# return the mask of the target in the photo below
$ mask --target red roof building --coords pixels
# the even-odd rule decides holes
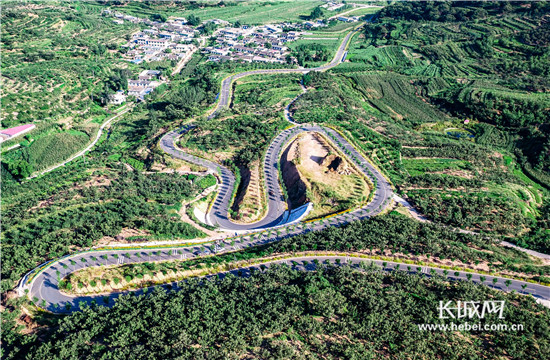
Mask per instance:
[[[2,141],[5,140],[19,136],[30,131],[36,127],[34,124],[24,124],[26,125],[22,125],[0,131],[0,137]]]

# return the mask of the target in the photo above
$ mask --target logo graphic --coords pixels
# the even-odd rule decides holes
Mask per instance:
[[[504,301],[457,301],[454,305],[452,301],[445,302],[441,300],[438,307],[440,319],[457,319],[466,318],[471,319],[475,317],[482,320],[487,314],[498,314],[498,319],[503,319]]]

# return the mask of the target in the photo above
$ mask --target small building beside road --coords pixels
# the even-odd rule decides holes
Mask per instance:
[[[108,96],[108,100],[109,104],[118,105],[119,105],[125,102],[126,100],[126,95],[124,95],[124,91],[120,90],[115,93],[116,94],[111,94]]]

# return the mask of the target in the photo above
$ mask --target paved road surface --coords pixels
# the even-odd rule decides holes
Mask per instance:
[[[268,69],[247,71],[230,76],[224,79],[222,82],[219,101],[211,117],[215,116],[218,112],[229,105],[231,98],[231,86],[234,81],[241,78],[252,75],[265,74],[296,73],[306,73],[310,71],[325,71],[340,64],[347,47],[351,38],[358,30],[353,30],[346,35],[330,63],[322,66],[313,68],[283,69]]]
[[[22,295],[27,289],[29,298],[37,297],[39,304],[45,300],[45,308],[54,312],[74,311],[79,309],[79,302],[89,303],[93,301],[101,304],[103,296],[90,296],[72,297],[60,292],[57,285],[60,279],[75,271],[88,267],[154,261],[185,259],[230,251],[237,251],[247,247],[263,245],[287,237],[321,230],[329,227],[340,226],[378,214],[390,203],[393,193],[387,180],[340,135],[332,129],[311,125],[299,125],[281,132],[271,144],[267,152],[264,164],[268,188],[274,195],[270,197],[270,210],[267,217],[258,223],[250,225],[233,224],[226,217],[226,211],[233,184],[231,171],[217,164],[186,154],[174,147],[174,139],[179,136],[179,132],[171,132],[161,139],[161,147],[172,155],[206,167],[221,174],[222,185],[212,212],[213,219],[221,226],[237,229],[241,226],[251,230],[269,226],[273,220],[282,210],[280,206],[283,202],[277,183],[278,179],[276,167],[280,150],[295,135],[304,131],[315,131],[323,133],[356,164],[359,169],[375,183],[374,196],[367,206],[323,220],[310,223],[302,223],[285,227],[284,231],[261,231],[235,239],[226,239],[217,243],[189,246],[182,245],[159,249],[148,248],[94,251],[73,254],[41,266],[26,275],[20,284],[19,291]],[[530,294],[540,299],[550,300],[550,288],[544,286],[512,280],[509,288],[504,285],[505,278],[497,278],[498,282],[496,288],[503,290],[514,290]],[[291,70],[258,70],[232,76],[224,81],[219,102],[214,114],[229,103],[231,82],[238,78],[252,74],[276,72],[297,72],[306,70],[293,69]],[[352,33],[347,36],[333,61],[327,65],[313,70],[321,71],[336,65],[344,54],[345,47]],[[350,260],[354,264],[365,260],[357,258],[315,256],[318,261]],[[113,304],[112,300],[120,295],[119,293],[107,294],[108,304]],[[396,262],[388,262],[386,270],[390,270],[395,267]],[[460,272],[456,279],[466,279],[466,272]],[[299,257],[295,261],[314,260],[310,257]],[[472,281],[480,281],[480,274],[473,274]],[[492,276],[487,276],[487,283],[492,282]],[[304,270],[311,270],[312,266],[305,266]],[[444,270],[436,269],[435,271],[442,274]],[[189,131],[188,127],[180,131]],[[374,261],[380,265],[382,261]]]
[[[38,304],[46,300],[46,309],[57,313],[70,312],[79,310],[82,303],[89,304],[93,302],[102,305],[112,306],[115,298],[130,291],[116,292],[105,295],[72,296],[62,293],[58,289],[58,270],[60,279],[79,269],[90,266],[113,265],[120,264],[122,259],[123,263],[137,263],[147,261],[178,260],[184,256],[190,258],[201,256],[199,247],[181,249],[182,255],[170,249],[159,251],[159,253],[150,251],[128,251],[129,258],[120,253],[116,259],[113,253],[101,253],[103,252],[81,254],[68,260],[60,261],[39,276],[30,289],[29,296],[38,298]],[[432,270],[439,275],[448,277],[452,280],[468,280],[467,275],[471,274],[471,281],[482,284],[481,277],[487,278],[483,283],[499,290],[516,292],[531,295],[542,302],[550,300],[550,288],[540,285],[511,279],[508,287],[505,278],[459,271],[457,276],[451,269],[445,276],[445,270],[437,268],[422,266],[410,265],[392,261],[374,260],[350,256],[320,256],[312,255],[280,260],[262,264],[267,267],[279,263],[286,263],[302,270],[314,270],[316,266],[313,260],[323,263],[328,261],[332,264],[350,264],[356,267],[363,261],[367,264],[374,263],[382,270],[389,271],[395,271],[399,263],[399,270],[414,273],[423,273],[427,276],[431,275]],[[255,265],[233,270],[231,273],[247,276],[251,268],[259,269],[261,265]],[[167,284],[162,287],[173,287],[178,284]],[[135,294],[141,294],[144,290],[137,290]],[[303,264],[305,260],[309,264]],[[105,254],[105,258],[100,257]],[[246,246],[244,243],[239,245]],[[496,278],[497,282],[492,281]],[[228,273],[224,272],[222,276]]]
[[[162,138],[160,145],[162,149],[170,155],[207,168],[211,171],[220,173],[221,185],[211,210],[208,215],[211,223],[223,229],[237,231],[256,230],[283,225],[283,218],[287,207],[279,185],[278,166],[280,153],[288,142],[297,135],[303,132],[312,131],[324,134],[331,140],[334,146],[344,153],[348,154],[348,158],[376,185],[373,200],[362,209],[374,213],[382,212],[383,206],[389,204],[393,193],[389,183],[350,143],[334,130],[320,126],[308,125],[301,125],[283,131],[276,137],[267,150],[263,165],[265,185],[268,195],[268,206],[267,215],[260,221],[249,224],[235,224],[227,217],[235,182],[235,178],[231,171],[223,166],[185,153],[174,146],[174,139],[179,136],[179,132],[171,132]],[[188,131],[191,127],[188,126],[180,132]]]

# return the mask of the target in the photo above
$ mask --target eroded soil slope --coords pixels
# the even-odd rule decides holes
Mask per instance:
[[[288,194],[291,207],[295,208],[309,201],[314,202],[314,208],[308,218],[313,218],[337,212],[358,205],[367,199],[369,192],[369,188],[366,182],[347,161],[328,143],[324,137],[317,133],[309,132],[300,135],[288,146],[281,157],[283,177]]]

